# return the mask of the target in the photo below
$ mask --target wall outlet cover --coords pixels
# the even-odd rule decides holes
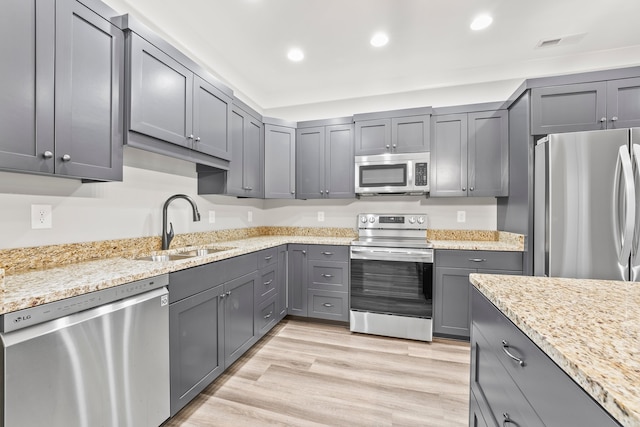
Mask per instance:
[[[215,211],[211,210],[208,211],[209,215],[209,223],[211,224],[215,223],[215,219],[216,219],[215,215]]]
[[[325,218],[325,214],[324,211],[318,211],[317,216],[318,223],[319,222],[324,222]]]
[[[31,225],[32,229],[52,229],[52,205],[31,205]]]
[[[466,222],[466,211],[457,211],[457,221],[458,223],[462,223]]]
[[[252,211],[248,211],[247,218],[247,220],[250,224],[253,220],[253,213]]]

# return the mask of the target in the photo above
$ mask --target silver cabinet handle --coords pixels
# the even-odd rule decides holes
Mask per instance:
[[[602,117],[600,120],[601,123],[606,122],[606,117]]]
[[[474,187],[470,187],[469,189],[470,191],[474,191]]]
[[[328,195],[329,194],[329,190],[325,190],[325,194]]]
[[[323,255],[330,256],[334,255],[334,253],[332,252],[322,252]]]
[[[619,117],[615,116],[613,117],[612,117],[611,121],[616,121],[619,119],[617,118]]]
[[[331,274],[324,274],[323,272],[322,277],[328,278],[335,277]]]
[[[517,424],[512,420],[511,421],[509,414],[505,412],[504,414],[503,412],[503,419],[502,426],[505,427],[507,423],[513,424]]]
[[[462,187],[462,191],[466,191],[466,187]]]
[[[71,156],[68,154],[64,154],[61,158],[62,161],[65,162],[69,162],[71,160]]]
[[[477,258],[472,258],[468,260],[471,262],[485,262],[486,260],[487,259]]]
[[[191,134],[186,138],[192,140],[194,139],[194,135],[192,134]]]
[[[329,303],[324,303],[323,306],[326,307],[333,307],[333,304]]]
[[[267,319],[271,317],[273,312],[271,312],[263,317],[265,318],[263,319]]]
[[[320,193],[321,195],[325,193],[324,192],[323,190],[320,190]]]
[[[291,191],[291,194],[295,194],[295,191]]]
[[[42,155],[43,158],[48,159],[52,158],[53,157],[53,153],[50,151],[45,151]]]
[[[223,293],[218,296],[223,299],[225,296],[225,294]]]
[[[228,296],[232,295],[231,294],[231,291],[227,291],[226,294]]]
[[[393,149],[395,150],[397,148],[397,144],[393,144]]]
[[[248,186],[244,187],[242,187],[244,191],[245,190],[249,191],[253,190],[253,188]]]
[[[265,256],[264,259],[266,261],[268,261],[272,259],[274,257],[272,256]]]
[[[306,255],[306,250],[303,250],[302,253],[304,255]]]
[[[388,145],[387,143],[386,148],[389,149],[390,147],[389,143]]]
[[[506,340],[502,340],[502,342],[503,352],[510,358],[518,363],[521,367],[525,367],[525,361],[521,359],[512,354],[508,349],[510,348],[508,343]]]
[[[268,281],[263,283],[265,286],[269,286],[272,282],[273,284],[273,279],[272,279]]]
[[[196,137],[195,140],[197,142],[198,142],[202,139],[200,137]]]

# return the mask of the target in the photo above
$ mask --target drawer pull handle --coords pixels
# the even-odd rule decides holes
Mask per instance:
[[[487,259],[477,258],[473,258],[469,259],[469,261],[474,262],[485,262],[486,260]]]
[[[266,261],[268,261],[272,259],[274,257],[272,256],[265,256],[264,259]]]
[[[502,424],[503,427],[507,427],[506,426],[507,423],[512,424],[516,424],[512,419],[511,421],[509,414],[505,412],[504,414],[503,412],[503,419],[504,417]]]
[[[323,255],[329,256],[333,255],[333,252],[322,252]]]
[[[331,274],[324,274],[323,272],[322,277],[329,278],[335,277]]]
[[[329,303],[324,303],[323,306],[326,307],[333,307],[333,304]]]
[[[273,312],[271,312],[263,317],[265,318],[263,319],[267,319],[271,317]]]
[[[270,284],[273,283],[273,279],[270,279],[269,281],[262,283],[266,286],[272,285]]]
[[[503,340],[502,342],[503,352],[510,358],[517,362],[521,367],[525,367],[525,361],[517,357],[510,352],[509,351],[509,345],[507,341]]]

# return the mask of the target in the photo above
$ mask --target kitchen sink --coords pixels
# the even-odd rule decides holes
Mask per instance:
[[[228,248],[205,248],[203,249],[197,249],[180,252],[180,255],[193,256],[203,256],[223,251],[228,250]]]
[[[197,255],[193,254],[192,255],[184,254],[162,254],[160,255],[154,255],[136,258],[136,260],[153,261],[158,262],[162,262],[182,260],[192,258]]]

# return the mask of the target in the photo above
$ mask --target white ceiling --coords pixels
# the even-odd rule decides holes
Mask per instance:
[[[640,64],[640,0],[266,0],[106,0],[116,11],[133,14],[206,67],[223,81],[264,109],[484,82],[559,74]],[[468,28],[472,18],[480,12],[493,14],[494,24],[484,31],[474,32]],[[374,48],[368,43],[372,33],[383,30],[389,34],[390,43],[382,48]],[[286,57],[287,50],[294,45],[304,50],[306,57],[301,63],[292,63]],[[555,47],[535,48],[541,40],[576,35]]]

